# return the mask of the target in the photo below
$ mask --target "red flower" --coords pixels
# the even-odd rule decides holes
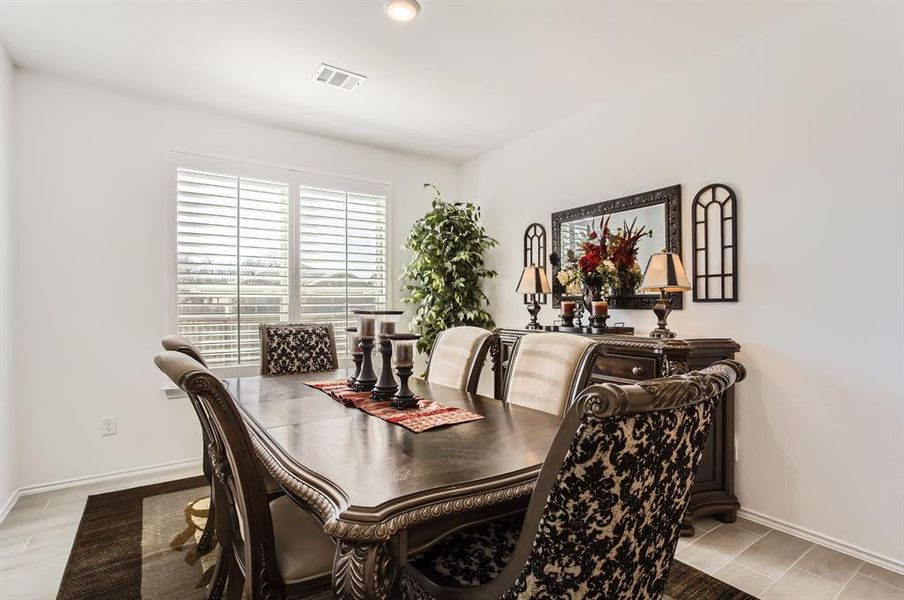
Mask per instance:
[[[593,230],[589,232],[588,237],[588,238],[592,240],[596,239],[598,235],[596,231],[594,230]]]
[[[602,260],[598,247],[595,249],[586,253],[580,257],[578,264],[579,268],[585,273],[590,273],[594,272]]]

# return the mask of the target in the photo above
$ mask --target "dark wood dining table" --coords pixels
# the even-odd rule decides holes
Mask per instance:
[[[525,506],[560,422],[560,417],[414,378],[409,381],[414,392],[424,398],[484,415],[484,419],[416,433],[338,402],[304,382],[347,377],[346,370],[310,374],[242,377],[224,380],[241,407],[259,460],[286,492],[320,519],[326,533],[337,541],[332,584],[336,598],[395,598],[399,567],[410,554],[444,533]]]

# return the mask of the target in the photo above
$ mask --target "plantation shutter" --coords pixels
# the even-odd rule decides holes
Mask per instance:
[[[299,189],[299,286],[300,320],[308,322],[325,322],[334,325],[339,356],[347,356],[348,352],[344,328],[355,323],[351,310],[381,310],[386,308],[387,285],[386,210],[386,195],[350,191],[339,186],[335,189],[302,185]]]
[[[259,322],[286,321],[289,316],[289,184],[226,174],[179,168],[177,174],[177,331],[198,346],[211,367],[257,363],[260,359],[258,329]]]

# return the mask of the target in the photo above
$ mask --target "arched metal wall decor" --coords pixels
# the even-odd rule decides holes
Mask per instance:
[[[692,204],[693,232],[693,301],[698,302],[736,302],[738,298],[739,275],[738,270],[737,209],[737,199],[733,189],[723,184],[710,184],[701,189],[696,195]]]
[[[524,262],[523,266],[537,265],[545,270],[547,266],[547,254],[546,231],[543,225],[537,223],[533,223],[526,228],[524,235],[524,251],[523,258]],[[547,294],[523,294],[523,304],[529,304],[535,301],[544,305],[547,303]]]

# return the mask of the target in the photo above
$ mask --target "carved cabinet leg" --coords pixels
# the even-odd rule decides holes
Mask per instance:
[[[333,569],[333,589],[335,598],[342,600],[388,600],[397,598],[398,563],[388,542],[355,543],[339,539]]]

